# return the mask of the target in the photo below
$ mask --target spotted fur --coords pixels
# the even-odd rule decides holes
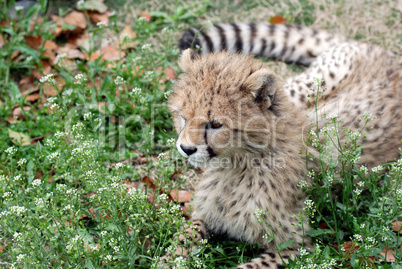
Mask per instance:
[[[263,38],[261,29],[256,25],[248,32],[239,29],[252,28],[251,24],[224,24],[233,28],[232,39],[227,34],[223,43],[215,42],[212,33],[218,31],[216,26],[193,40],[201,46],[201,55],[190,49],[184,51],[179,62],[184,73],[180,76],[169,100],[169,108],[173,115],[175,127],[178,133],[177,148],[182,155],[189,158],[191,164],[205,167],[205,171],[196,191],[194,201],[193,226],[188,228],[188,233],[195,243],[202,238],[207,238],[207,233],[223,233],[235,239],[260,244],[266,247],[266,254],[243,265],[238,268],[284,268],[281,263],[297,253],[296,249],[303,245],[310,247],[312,242],[302,234],[302,225],[305,232],[310,229],[307,223],[291,216],[298,216],[303,207],[305,194],[297,185],[307,174],[305,157],[299,152],[304,150],[303,138],[310,126],[306,124],[306,116],[313,103],[307,101],[314,78],[319,77],[323,78],[328,89],[319,105],[326,114],[337,113],[344,121],[342,128],[362,127],[358,118],[366,111],[375,117],[363,139],[363,153],[358,164],[366,164],[370,167],[398,158],[398,145],[402,139],[402,110],[401,106],[402,70],[397,61],[380,48],[336,37],[326,33],[305,28],[263,25],[262,29],[268,30],[268,36]],[[266,44],[274,42],[281,57],[286,60],[292,60],[312,65],[305,72],[282,83],[262,62],[235,52],[240,50],[245,53],[261,51],[264,38]],[[266,231],[274,233],[277,246],[294,239],[294,243],[287,249],[277,254],[272,244],[262,237]],[[262,216],[273,230],[268,230],[265,223],[259,221],[254,213],[262,209]],[[276,55],[274,50],[265,49],[263,55],[268,56]],[[239,38],[246,33],[255,43]],[[347,136],[341,131],[340,138],[344,142]],[[299,47],[297,42],[289,43],[293,38],[297,41],[303,39]],[[212,53],[204,53],[223,49],[228,51]],[[180,249],[181,255],[189,254]]]

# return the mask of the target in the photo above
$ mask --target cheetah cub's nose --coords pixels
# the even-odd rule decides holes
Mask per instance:
[[[197,150],[197,148],[195,147],[187,147],[182,144],[181,143],[180,147],[183,151],[184,152],[189,156],[196,152]]]

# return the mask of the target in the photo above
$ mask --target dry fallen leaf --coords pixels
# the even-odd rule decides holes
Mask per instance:
[[[13,59],[13,61],[16,57],[20,55],[21,51],[20,50],[17,50],[13,51],[11,55],[11,59]]]
[[[177,203],[189,202],[193,197],[192,193],[182,190],[177,190],[173,189],[169,194],[173,201]]]
[[[389,248],[385,247],[384,247],[382,252],[378,253],[381,255],[385,257],[386,262],[395,262],[395,258],[396,252],[393,250]],[[382,262],[384,261],[380,258],[379,261]]]
[[[64,86],[65,86],[65,79],[59,77],[55,77],[56,83],[56,87],[57,85],[58,90],[52,85],[51,84],[47,84],[44,86],[44,90],[43,93],[47,96],[55,96],[60,93],[58,92],[61,91],[62,91]]]
[[[22,108],[18,106],[19,107],[14,108],[11,115],[14,117],[17,117],[19,119],[25,119],[23,115],[22,114]],[[32,108],[28,106],[24,106],[23,109],[25,111],[30,111],[31,109]]]
[[[125,57],[125,52],[123,51],[120,53],[118,49],[111,45],[108,46],[102,49],[101,53],[103,54],[102,59],[105,61],[112,61],[120,59]]]
[[[101,56],[101,54],[98,50],[93,52],[92,52],[90,56],[86,53],[84,53],[85,59],[90,62],[93,62]]]
[[[169,67],[167,67],[164,71],[165,75],[166,73],[166,78],[169,80],[175,79],[176,75],[176,74],[173,68]]]
[[[52,51],[56,50],[57,46],[57,45],[54,41],[50,40],[49,40],[45,42],[44,47],[47,50],[52,50]]]
[[[87,28],[87,23],[85,15],[83,12],[73,11],[71,12],[65,16],[64,21],[64,23],[75,26],[80,29],[82,29],[82,30]]]
[[[34,36],[29,35],[25,35],[25,40],[28,46],[36,50],[39,50],[40,46],[43,44],[43,40],[41,36],[40,35]]]
[[[40,96],[39,93],[34,93],[36,94],[31,94],[26,97],[26,101],[30,102],[34,102],[38,100]]]
[[[54,34],[56,37],[61,35],[61,34],[63,31],[62,24],[63,26],[64,20],[64,19],[56,15],[51,15],[51,19],[55,22],[56,22],[56,26],[54,30]]]
[[[36,25],[40,25],[44,22],[43,18],[37,15],[35,15],[33,19],[31,21],[29,30],[30,32],[34,30],[35,26]]]
[[[77,46],[75,47],[78,48],[78,46],[82,47],[86,50],[84,51],[89,51],[90,49],[90,45],[89,38],[88,34],[84,33],[80,35],[73,35],[69,36],[67,40],[69,44],[73,44]]]
[[[75,59],[77,58],[82,60],[85,59],[85,55],[79,50],[77,45],[69,43],[67,43],[62,47],[58,47],[56,51],[57,51],[58,54],[66,54],[66,57],[69,59]]]
[[[21,144],[22,146],[26,146],[31,144],[31,140],[29,136],[29,135],[24,134],[22,133],[16,132],[8,128],[9,137],[11,138],[13,143],[16,144]]]
[[[102,22],[106,24],[107,25],[109,25],[109,16],[110,12],[108,11],[104,13],[103,14],[96,11],[88,11],[88,15],[93,22],[95,23]]]
[[[181,209],[183,213],[183,215],[187,217],[187,218],[191,218],[191,214],[193,210],[193,205],[190,203],[186,202],[182,208],[181,206]]]
[[[274,16],[269,19],[269,23],[274,24],[284,24],[286,23],[286,19],[283,17],[279,15],[276,15]]]
[[[401,235],[402,233],[402,221],[399,221],[391,223],[393,224],[392,229],[394,232],[398,232],[398,230]]]
[[[4,40],[1,34],[0,37],[0,47],[1,49],[4,45]]]
[[[136,33],[133,31],[130,25],[126,25],[124,29],[120,32],[120,36],[125,35],[127,35],[128,39],[133,39],[137,37]],[[138,41],[127,41],[122,43],[122,47],[123,49],[134,48],[138,43]],[[115,44],[116,48],[118,48],[119,44],[121,41],[117,40]]]
[[[47,75],[51,73],[51,67],[48,61],[41,60],[42,68],[41,72],[40,70],[39,72],[39,68],[38,64],[35,65],[36,67],[37,68],[32,70],[32,75],[37,79],[39,79],[45,75]]]
[[[34,84],[34,77],[32,76],[27,76],[25,77],[19,81],[19,85],[18,85],[20,92],[23,96],[33,93],[39,90],[39,86]]]

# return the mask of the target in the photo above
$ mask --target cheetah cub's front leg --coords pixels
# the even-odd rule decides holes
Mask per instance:
[[[177,247],[170,252],[167,252],[163,257],[162,255],[161,260],[164,264],[164,268],[170,268],[169,264],[173,264],[174,259],[181,256],[182,257],[187,258],[192,251],[196,250],[201,243],[201,239],[202,240],[207,238],[207,233],[205,224],[202,219],[192,219],[190,225],[186,223],[185,230],[185,234],[181,234],[173,239],[174,242],[176,242]],[[186,246],[186,245],[191,247],[190,251]]]

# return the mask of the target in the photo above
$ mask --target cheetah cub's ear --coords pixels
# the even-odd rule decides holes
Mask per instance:
[[[254,101],[259,104],[262,110],[266,110],[271,106],[273,98],[277,88],[277,79],[271,70],[263,68],[257,71],[250,75],[245,81],[242,86],[251,92],[252,96],[254,97]]]
[[[194,50],[189,48],[183,51],[181,56],[179,60],[179,65],[181,69],[185,72],[187,72],[191,66],[194,59],[199,55]]]

